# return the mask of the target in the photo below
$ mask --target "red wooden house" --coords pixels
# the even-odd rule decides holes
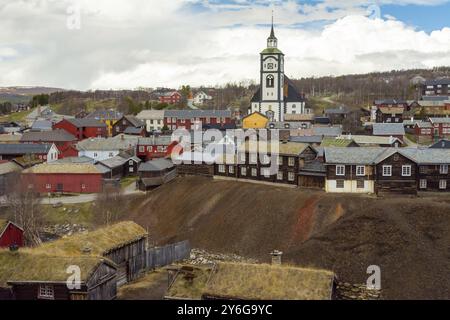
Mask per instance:
[[[161,103],[174,104],[176,104],[180,102],[182,98],[181,94],[176,91],[172,91],[174,92],[167,92],[160,95],[159,99]]]
[[[181,129],[194,130],[199,130],[201,126],[205,127],[209,125],[219,125],[223,126],[235,123],[232,117],[232,112],[227,110],[166,110],[164,117],[164,125],[171,130]]]
[[[75,136],[66,131],[61,129],[51,131],[33,132],[25,132],[22,137],[21,140],[22,143],[28,143],[41,144],[46,143],[55,144],[59,152],[59,158],[74,157],[78,157],[78,150],[74,147],[78,140]]]
[[[42,164],[23,171],[23,177],[26,183],[38,193],[99,193],[102,189],[102,174],[93,164],[72,164],[62,163],[60,164]]]
[[[136,155],[143,161],[147,161],[158,158],[162,158],[170,156],[172,152],[174,147],[179,143],[172,140],[171,136],[162,136],[156,137],[154,136],[149,138],[141,138],[138,140],[137,149]]]
[[[73,135],[80,141],[88,138],[103,137],[107,137],[108,134],[107,129],[107,125],[95,119],[84,118],[82,119],[65,119],[59,122],[53,126],[53,129],[62,129]]]
[[[22,247],[24,244],[23,238],[23,234],[24,230],[16,224],[10,221],[0,219],[0,248],[8,248],[14,246]]]

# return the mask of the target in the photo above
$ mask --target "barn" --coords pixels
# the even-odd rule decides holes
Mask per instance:
[[[8,248],[14,246],[22,247],[24,244],[23,238],[23,234],[24,230],[19,226],[11,221],[5,220],[0,219],[0,248]]]
[[[44,164],[33,167],[23,171],[24,178],[28,184],[34,187],[35,191],[42,193],[99,193],[102,189],[102,174],[94,165],[90,164],[58,163],[54,164]]]

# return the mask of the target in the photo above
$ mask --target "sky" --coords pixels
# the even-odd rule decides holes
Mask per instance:
[[[282,0],[265,1],[260,0],[5,0],[0,0],[0,86],[46,86],[77,90],[100,89],[131,89],[141,87],[179,87],[185,84],[193,86],[213,86],[231,82],[250,82],[259,79],[259,53],[265,48],[273,12],[279,47],[285,54],[285,72],[290,78],[313,77],[415,68],[431,68],[437,66],[450,66],[450,0],[318,0],[314,1]]]

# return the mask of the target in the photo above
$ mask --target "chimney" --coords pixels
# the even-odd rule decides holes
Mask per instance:
[[[283,252],[276,250],[275,250],[270,254],[272,258],[272,265],[281,265],[282,263],[281,259],[283,254]]]

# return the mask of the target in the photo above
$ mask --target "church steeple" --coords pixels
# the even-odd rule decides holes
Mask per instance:
[[[272,22],[271,33],[268,39],[267,40],[267,47],[270,48],[277,48],[277,41],[278,41],[275,35],[274,28],[274,24],[273,11],[272,13]]]

